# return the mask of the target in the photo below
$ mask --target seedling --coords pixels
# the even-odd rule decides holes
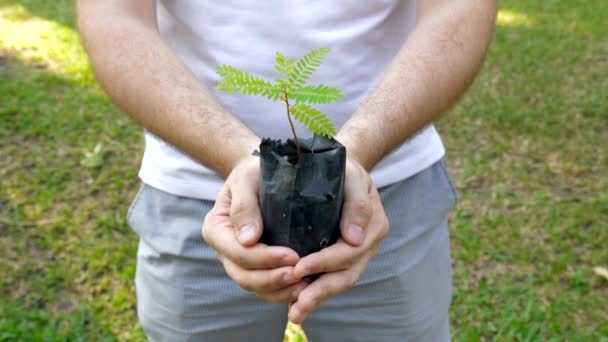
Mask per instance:
[[[216,69],[221,78],[216,88],[231,94],[254,95],[262,96],[272,101],[284,103],[293,138],[285,142],[266,137],[262,139],[259,151],[253,152],[260,157],[260,177],[258,193],[264,228],[260,242],[273,246],[278,245],[292,248],[302,257],[336,242],[340,238],[339,223],[344,194],[346,151],[344,146],[332,138],[337,132],[329,117],[311,105],[332,103],[343,97],[341,90],[322,84],[311,85],[307,83],[330,50],[326,47],[310,51],[299,59],[286,57],[277,51],[275,69],[282,75],[272,82],[229,65],[221,65]],[[298,139],[291,117],[301,122],[316,135],[309,139]]]
[[[298,160],[301,156],[300,144],[292,120],[292,116],[302,123],[314,133],[320,136],[331,138],[336,134],[335,127],[326,114],[311,106],[311,104],[327,104],[340,100],[343,96],[340,90],[323,84],[311,85],[306,83],[321,64],[326,55],[330,50],[329,46],[324,48],[314,49],[299,59],[287,58],[280,52],[276,52],[275,64],[274,68],[282,74],[283,78],[276,78],[274,82],[269,81],[245,71],[240,70],[230,65],[222,65],[217,68],[217,72],[223,79],[217,84],[216,89],[225,91],[230,94],[239,93],[243,95],[256,95],[265,97],[270,100],[275,102],[282,101],[286,107],[287,116],[292,132],[297,151]]]

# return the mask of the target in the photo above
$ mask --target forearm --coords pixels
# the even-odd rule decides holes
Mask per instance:
[[[493,33],[496,10],[496,0],[461,0],[457,1],[425,0],[418,2],[420,6],[416,28],[394,59],[375,88],[340,131],[337,138],[349,149],[349,155],[369,170],[386,155],[422,128],[433,122],[461,96],[471,83],[481,67]]]
[[[211,95],[161,40],[156,26],[154,1],[92,1],[79,1],[79,28],[84,45],[90,57],[96,77],[112,101],[144,128],[226,177],[238,162],[260,144],[257,136],[219,105]]]

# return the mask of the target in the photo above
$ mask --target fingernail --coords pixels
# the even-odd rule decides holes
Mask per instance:
[[[256,234],[256,229],[254,225],[253,224],[249,224],[244,226],[238,231],[237,236],[238,239],[241,243],[248,242],[254,238]]]
[[[356,225],[352,224],[351,223],[348,227],[348,232],[350,236],[351,239],[356,243],[362,243],[364,238],[364,234],[362,228]]]

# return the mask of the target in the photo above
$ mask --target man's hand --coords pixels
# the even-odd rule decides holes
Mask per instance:
[[[329,298],[350,288],[354,285],[366,268],[369,261],[377,252],[381,242],[388,233],[389,227],[388,220],[381,203],[379,194],[366,171],[357,163],[349,159],[346,166],[345,189],[345,199],[340,226],[342,238],[337,243],[318,252],[309,255],[301,259],[294,268],[294,274],[299,280],[311,274],[324,273],[319,278],[303,289],[290,309],[289,320],[294,323],[301,323],[308,315]]]
[[[262,219],[258,203],[259,161],[257,157],[248,156],[236,166],[227,179],[224,186],[219,195],[213,208],[205,218],[202,230],[204,240],[214,248],[228,275],[243,289],[253,292],[259,297],[274,302],[293,302],[306,285],[300,278],[294,275],[294,266],[300,260],[296,252],[289,248],[276,246],[271,247],[264,244],[258,243],[263,227]]]

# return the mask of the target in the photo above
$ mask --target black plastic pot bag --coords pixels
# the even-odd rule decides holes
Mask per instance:
[[[284,143],[279,140],[263,139],[260,147],[261,169],[259,196],[264,226],[261,242],[271,245],[278,245],[293,248],[301,257],[315,252],[336,242],[340,236],[339,225],[344,194],[344,186],[346,155],[346,148],[336,140],[314,135],[314,137],[300,140],[301,157],[298,161],[295,143],[291,140]]]

